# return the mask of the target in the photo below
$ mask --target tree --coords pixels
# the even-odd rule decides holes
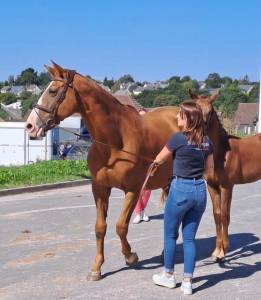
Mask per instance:
[[[19,98],[22,100],[25,100],[31,97],[32,95],[32,93],[27,91],[23,91],[20,96]]]
[[[253,88],[250,92],[248,96],[248,102],[249,102],[253,103],[258,102],[259,97],[259,93],[260,87],[259,83],[257,84],[255,84]]]
[[[128,74],[125,75],[119,78],[117,82],[120,83],[122,83],[135,82],[132,76]]]
[[[195,93],[195,92],[197,93],[199,89],[199,85],[197,81],[195,80],[189,80],[191,81],[186,81],[182,83],[182,85],[185,91],[188,91],[189,89],[193,92]]]
[[[21,106],[22,115],[24,116],[27,112],[28,110],[33,108],[33,105],[37,103],[38,99],[38,96],[36,95],[32,95],[31,93],[31,96],[26,99],[23,100],[21,104],[22,108]]]
[[[233,81],[230,77],[226,76],[221,78],[221,82],[225,85],[231,84]]]
[[[208,88],[218,88],[220,87],[222,82],[219,74],[217,73],[210,73],[205,81],[207,85]]]
[[[175,82],[179,83],[180,81],[180,76],[173,76],[169,78],[168,82],[170,83]]]
[[[108,80],[106,76],[103,81],[103,85],[107,86],[111,89],[114,84],[115,83],[113,79],[109,80]]]
[[[10,85],[14,84],[15,80],[13,75],[11,75],[8,77],[8,81],[9,85]]]
[[[217,100],[219,101],[215,101],[215,106],[222,112],[223,116],[229,118],[233,118],[235,112],[239,103],[244,103],[248,102],[248,96],[240,92],[236,86],[235,85],[231,85],[221,90],[221,94],[219,98]]]
[[[250,76],[246,75],[241,79],[240,78],[240,83],[243,84],[249,84],[249,77]]]
[[[14,94],[10,93],[3,93],[5,94],[0,93],[0,102],[1,102],[6,105],[13,103],[15,103],[17,101],[17,97]]]
[[[181,83],[182,82],[190,81],[191,79],[191,77],[187,75],[185,76],[181,79]]]
[[[23,70],[16,80],[16,82],[14,82],[18,85],[37,84],[38,79],[37,72],[32,68],[28,68],[24,70]]]
[[[48,85],[51,80],[51,78],[48,72],[41,72],[39,76],[38,75],[37,83],[38,83],[40,87],[44,87]]]

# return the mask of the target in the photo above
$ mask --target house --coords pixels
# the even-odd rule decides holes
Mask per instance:
[[[240,84],[242,85],[238,85],[238,89],[242,92],[246,94],[249,94],[252,90],[254,86],[255,85],[244,84]]]
[[[41,90],[38,86],[34,84],[29,84],[31,85],[21,86],[5,86],[1,89],[1,93],[11,93],[19,97],[25,91],[29,92],[35,95],[39,95],[42,91]]]
[[[5,106],[5,107],[10,108],[16,110],[20,110],[21,108],[21,100],[17,100],[19,101],[6,105]]]
[[[136,96],[142,93],[144,89],[142,88],[144,87],[139,86],[132,91],[135,96]]]
[[[25,87],[23,86],[12,86],[10,90],[9,89],[9,93],[11,93],[17,96],[21,96],[21,94],[25,91]]]
[[[30,92],[35,95],[39,95],[41,93],[41,89],[35,84],[29,84],[31,85],[26,85],[25,90],[28,92]]]
[[[198,81],[199,89],[200,90],[206,89],[207,85],[205,82],[206,81]]]
[[[251,134],[256,133],[256,124],[258,120],[258,107],[259,107],[258,103],[239,103],[237,110],[236,110],[234,119],[233,123],[236,133],[241,132],[245,133],[246,134]]]
[[[4,94],[9,92],[11,88],[11,86],[5,86],[1,89],[1,93],[3,93]]]
[[[3,105],[5,104],[1,103],[1,109],[5,111],[9,116],[8,119],[14,121],[20,121],[22,117],[21,115],[21,111],[19,107],[21,104],[21,103],[18,102],[7,105]]]
[[[116,91],[114,95],[116,96],[117,95],[122,96],[120,95],[125,96],[131,96],[131,92],[127,89],[123,89],[125,90],[120,90]]]
[[[106,91],[109,92],[111,92],[111,89],[107,86],[103,85],[105,84],[99,83],[97,84]]]
[[[112,95],[124,105],[129,105],[133,107],[138,111],[142,109],[144,107],[133,98],[128,95],[123,95],[115,93],[115,94]]]
[[[208,88],[207,91],[211,94],[213,94],[219,91],[221,89],[219,88]]]
[[[169,83],[165,81],[156,81],[155,86],[156,89],[163,89],[169,86]]]
[[[150,91],[157,89],[156,88],[154,83],[145,83],[143,87],[144,92],[145,90]]]

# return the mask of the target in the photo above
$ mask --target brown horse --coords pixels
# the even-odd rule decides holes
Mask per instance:
[[[88,153],[88,164],[92,177],[92,189],[95,200],[97,213],[95,229],[96,233],[96,256],[88,280],[97,280],[101,278],[101,267],[104,261],[104,240],[106,232],[106,220],[109,198],[112,186],[118,188],[126,192],[122,210],[115,229],[121,240],[122,252],[128,265],[132,265],[138,261],[137,255],[131,251],[131,247],[127,240],[128,225],[139,195],[140,190],[150,164],[172,134],[179,130],[176,118],[178,107],[159,108],[142,116],[132,107],[123,105],[110,94],[104,90],[93,81],[82,76],[76,72],[64,69],[53,62],[53,67],[46,66],[52,77],[52,81],[41,96],[28,118],[26,127],[30,136],[37,139],[45,135],[46,131],[52,128],[62,120],[76,112],[80,113],[94,141]],[[155,189],[164,187],[168,184],[168,180],[172,174],[171,159],[158,169],[154,176],[149,178],[147,189]],[[120,150],[129,151],[127,153]]]
[[[216,247],[212,255],[218,259],[223,259],[228,250],[229,243],[228,232],[228,228],[230,220],[230,211],[233,188],[235,184],[241,184],[253,182],[261,179],[261,133],[251,137],[239,138],[227,134],[220,121],[217,114],[213,107],[213,102],[218,95],[218,93],[210,97],[199,95],[195,95],[190,92],[190,96],[201,106],[207,127],[207,134],[213,142],[214,154],[214,168],[212,173],[207,174],[208,189],[212,200],[214,217],[216,226]]]

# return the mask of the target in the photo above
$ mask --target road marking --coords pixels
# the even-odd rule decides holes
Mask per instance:
[[[49,195],[45,195],[30,197],[24,197],[23,199],[21,195],[18,196],[21,198],[15,197],[16,198],[11,198],[13,196],[8,196],[6,197],[11,197],[8,199],[3,198],[1,199],[0,197],[0,205],[6,203],[15,202],[24,201],[37,200],[41,200],[47,196]],[[79,195],[84,198],[84,197],[89,196],[93,197],[93,196],[92,192],[88,191],[89,192],[85,192],[87,193],[77,195],[73,195],[73,197],[78,198],[79,196]],[[110,196],[110,199],[122,199],[124,198],[124,194],[121,195],[123,196]]]
[[[43,209],[35,210],[30,210],[24,211],[2,215],[0,216],[8,217],[12,217],[22,215],[36,213],[46,212],[53,211],[61,210],[72,209],[86,208],[91,207],[95,207],[95,205],[83,205],[81,206],[68,206],[52,208]]]

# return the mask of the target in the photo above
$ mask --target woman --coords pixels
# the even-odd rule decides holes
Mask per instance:
[[[164,218],[164,271],[153,276],[153,280],[155,284],[170,288],[174,288],[177,285],[174,277],[174,266],[176,247],[176,241],[180,224],[182,223],[182,227],[184,258],[184,275],[181,286],[181,290],[187,295],[192,294],[192,278],[195,266],[196,256],[195,241],[195,237],[202,215],[205,210],[207,197],[206,192],[206,185],[203,176],[204,170],[213,168],[213,150],[211,141],[204,133],[204,123],[201,108],[194,101],[185,101],[180,106],[180,110],[177,116],[178,125],[182,131],[173,135],[162,150],[155,159],[155,163],[160,165],[166,161],[169,156],[173,155],[173,177],[165,207]]]

